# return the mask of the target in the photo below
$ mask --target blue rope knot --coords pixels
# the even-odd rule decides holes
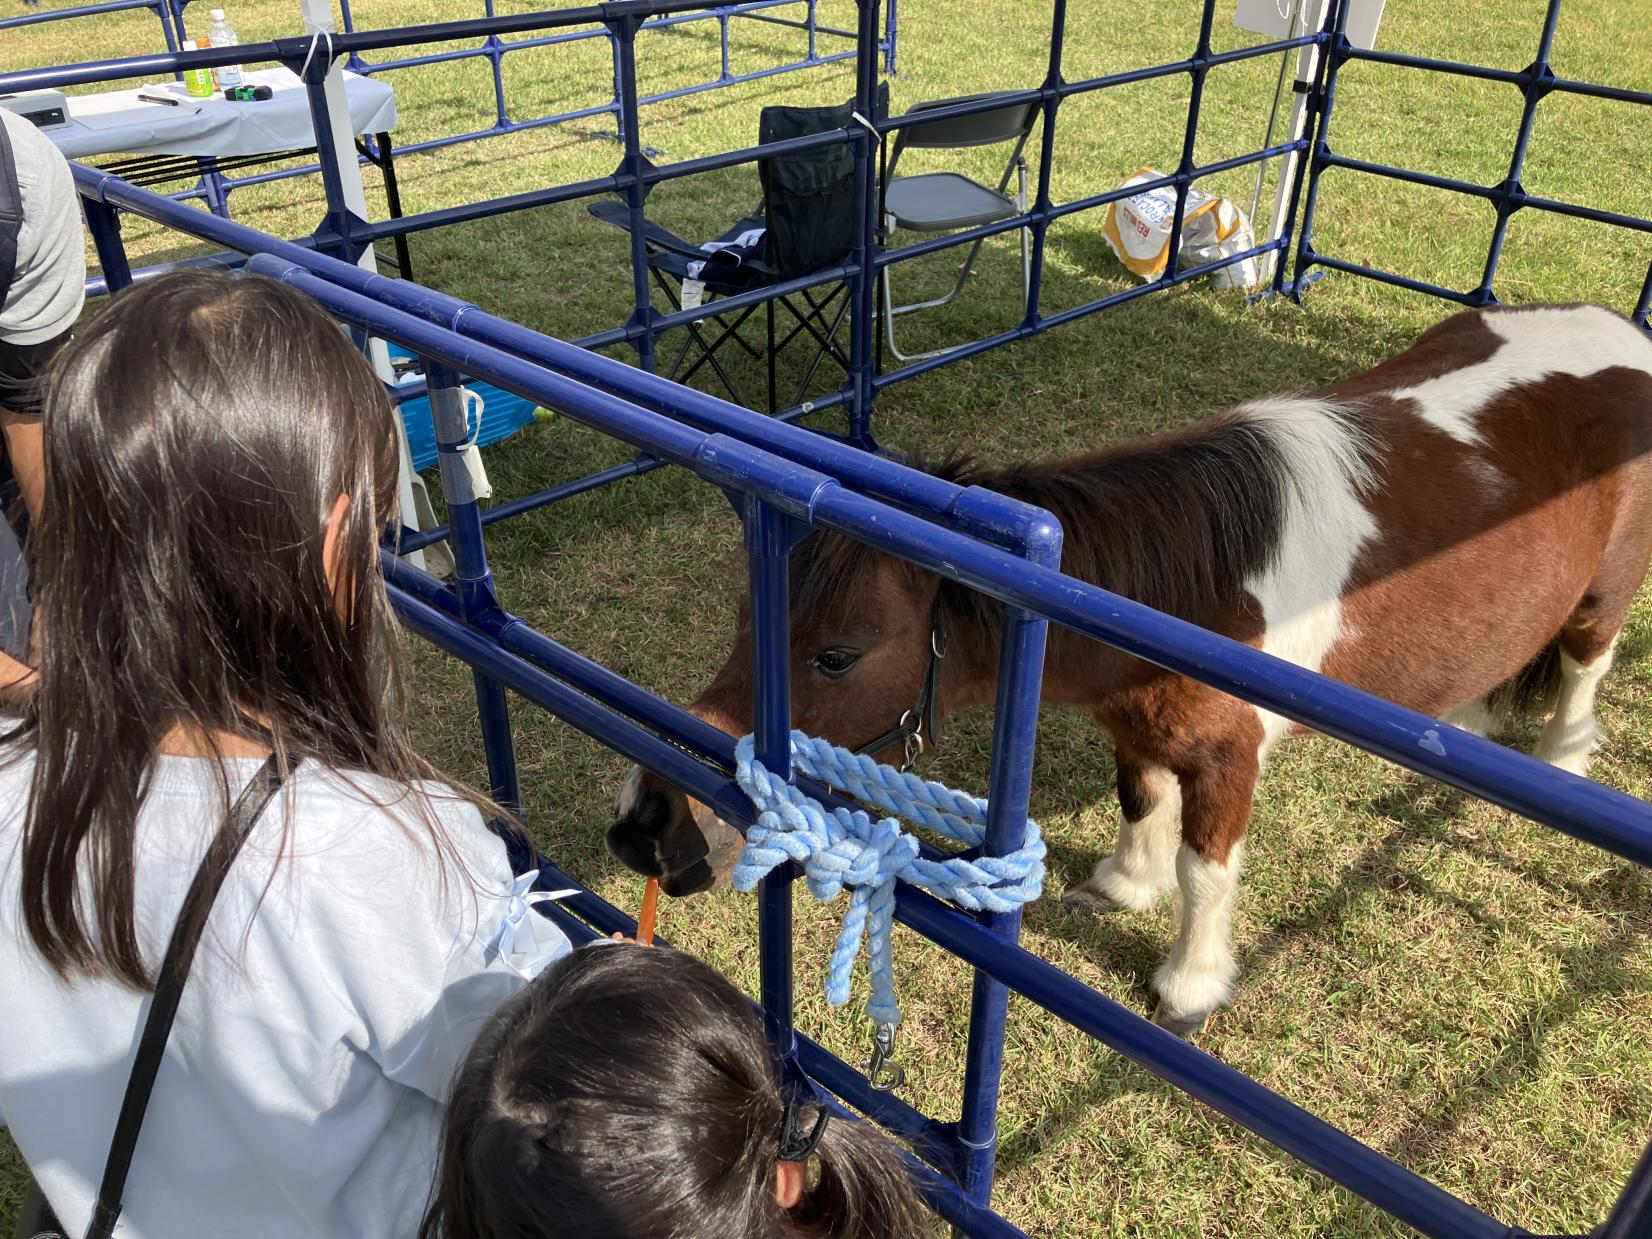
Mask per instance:
[[[888,815],[876,818],[864,809],[827,808],[755,759],[754,736],[743,737],[736,747],[736,780],[758,811],[731,879],[736,888],[747,892],[776,867],[790,860],[801,865],[807,887],[815,898],[827,902],[846,889],[852,894],[828,968],[824,995],[832,1006],[849,1001],[852,966],[865,943],[871,975],[871,993],[865,1012],[878,1025],[899,1023],[890,943],[897,880],[922,888],[971,911],[1010,912],[1039,897],[1042,891],[1045,849],[1037,823],[1028,819],[1024,846],[1006,856],[928,860],[920,855],[918,840],[902,829],[902,817],[967,847],[979,846],[986,837],[987,802],[795,731],[791,735],[791,767]]]

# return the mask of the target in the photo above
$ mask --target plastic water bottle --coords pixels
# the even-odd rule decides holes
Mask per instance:
[[[212,9],[210,13],[212,24],[209,34],[211,47],[218,48],[238,45],[238,39],[234,30],[226,21],[224,9]],[[240,65],[224,65],[216,69],[217,86],[222,90],[241,85],[244,79]]]

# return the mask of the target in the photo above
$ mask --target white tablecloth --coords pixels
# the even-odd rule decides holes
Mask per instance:
[[[269,154],[315,146],[308,95],[299,77],[288,69],[278,67],[244,73],[245,83],[269,85],[274,93],[269,100],[237,103],[224,99],[220,93],[210,98],[192,98],[177,81],[68,98],[71,124],[42,130],[71,160],[111,153],[232,156]],[[394,89],[382,82],[345,71],[343,78],[354,134],[377,133],[394,129],[397,119]],[[137,97],[140,92],[177,98],[180,107],[143,101]]]

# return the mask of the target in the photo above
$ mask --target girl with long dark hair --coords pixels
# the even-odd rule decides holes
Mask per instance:
[[[504,844],[484,826],[485,800],[439,783],[394,722],[393,624],[376,559],[379,536],[394,515],[398,451],[385,390],[339,328],[300,294],[268,280],[176,272],[122,293],[56,361],[44,409],[45,495],[36,540],[39,689],[0,752],[0,1114],[68,1232],[84,1234],[159,963],[190,884],[237,793],[272,754],[286,783],[256,822],[211,910],[166,1048],[126,1186],[121,1234],[144,1239],[413,1236],[425,1207],[447,1088],[478,1027],[568,942],[515,895]]]
[[[436,1194],[420,1239],[917,1239],[934,1233],[893,1144],[869,1125],[829,1116],[812,1096],[783,1091],[760,1023],[746,997],[714,970],[689,955],[662,948],[605,945],[567,955],[498,1012],[479,1037],[454,1084],[446,1117]]]

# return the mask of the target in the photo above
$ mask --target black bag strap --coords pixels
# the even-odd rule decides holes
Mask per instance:
[[[22,224],[22,210],[21,189],[10,136],[5,124],[0,121],[0,309],[3,307],[14,279]]]
[[[188,890],[162,962],[151,1006],[145,1022],[119,1114],[87,1239],[111,1239],[120,1212],[124,1187],[148,1103],[182,993],[210,909],[253,824],[280,787],[285,777],[273,754],[254,775],[229,810],[217,836],[212,840]]]

